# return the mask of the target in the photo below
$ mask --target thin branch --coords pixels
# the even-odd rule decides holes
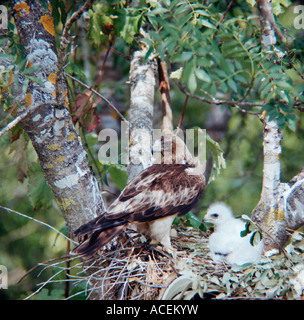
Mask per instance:
[[[184,103],[182,112],[178,126],[178,130],[182,129],[181,128],[182,123],[184,116],[184,115],[186,108],[189,97],[189,95],[186,95],[186,98]]]
[[[28,219],[36,222],[49,228],[54,231],[58,234],[65,238],[67,240],[72,242],[77,245],[78,243],[69,238],[59,231],[53,227],[46,223],[33,218],[21,213],[6,207],[0,206],[0,208],[9,212],[18,214],[19,215]]]
[[[115,37],[112,37],[110,40],[109,46],[107,50],[104,58],[103,61],[101,68],[100,68],[96,82],[93,88],[96,90],[98,86],[102,80],[102,79],[104,72],[105,64],[107,60],[112,47],[115,39]]]
[[[67,47],[70,42],[68,38],[69,38],[70,34],[70,30],[73,23],[79,19],[82,14],[92,6],[93,0],[87,0],[85,4],[77,11],[74,13],[66,23],[62,34],[62,37],[59,50],[57,66],[58,66],[58,68],[59,72],[61,67],[62,68],[64,64],[64,60],[65,52]]]
[[[67,76],[73,80],[77,82],[87,89],[93,92],[94,93],[103,100],[111,107],[114,109],[121,118],[124,121],[128,123],[128,121],[126,119],[112,103],[106,98],[97,91],[76,78],[70,75],[71,74],[63,73]]]
[[[110,50],[112,53],[128,61],[132,60],[131,59],[129,55],[126,55],[116,50],[115,48],[111,47]]]
[[[222,105],[228,105],[234,107],[237,105],[240,107],[255,107],[253,106],[261,107],[265,105],[265,103],[263,102],[252,102],[239,100],[235,101],[231,100],[224,100],[215,98],[207,92],[202,89],[201,90],[203,93],[209,97],[209,99],[204,97],[193,94],[192,94],[179,84],[177,84],[180,90],[191,98],[193,98],[209,104]]]
[[[36,291],[32,293],[28,296],[25,298],[24,299],[24,300],[28,300],[29,299],[33,296],[38,293],[42,290],[44,286],[51,282],[52,279],[56,277],[62,272],[63,272],[63,270],[59,270],[58,272],[53,275],[45,282],[40,284],[40,286]]]
[[[92,88],[93,88],[95,91],[100,83],[101,83],[103,74],[104,74],[104,70],[105,64],[108,58],[110,51],[111,48],[114,41],[114,38],[112,38],[110,42],[110,44],[108,48],[102,63],[102,65],[99,71],[96,82]],[[91,90],[89,93],[85,95],[85,98],[81,104],[81,107],[78,108],[82,110],[81,111],[78,117],[79,118],[81,118],[83,114],[86,109],[86,107],[91,98],[93,94],[93,93]],[[66,67],[62,68],[65,69],[65,68]]]
[[[46,102],[40,103],[32,107],[28,107],[25,111],[20,114],[5,127],[0,131],[0,137],[13,128],[20,122],[27,117],[30,113],[34,111],[40,107],[44,105],[56,105],[56,104],[55,100],[54,102]]]
[[[76,256],[71,258],[71,256],[69,255],[64,255],[66,256],[62,256],[54,258],[53,258],[49,260],[39,263],[31,268],[20,278],[19,279],[16,283],[17,284],[18,284],[23,281],[23,279],[29,275],[30,273],[34,271],[38,268],[45,265],[50,262],[54,262],[60,260],[64,260],[64,258],[66,262],[68,257],[70,261],[73,260],[78,259],[78,257]],[[60,261],[61,264],[62,261]]]
[[[261,102],[255,101],[257,102],[244,101],[244,97],[240,100],[232,101],[234,100],[226,100],[214,98],[211,94],[202,89],[201,90],[202,94],[203,93],[210,98],[209,99],[198,95],[192,94],[184,88],[181,84],[177,83],[177,85],[181,91],[182,92],[186,95],[192,98],[196,99],[205,103],[217,105],[224,105],[234,107],[241,111],[241,112],[254,115],[259,115],[262,113],[260,112],[254,112],[244,109],[246,107],[262,107],[267,103],[265,102]],[[304,107],[302,106],[303,102],[298,100],[299,101],[296,100],[293,105],[292,108],[296,109],[302,112],[304,112]],[[248,95],[247,92],[246,95]]]
[[[225,18],[233,2],[233,0],[231,0],[228,5],[226,9],[219,22],[219,24],[221,24]]]
[[[163,122],[162,127],[163,131],[166,131],[172,133],[173,131],[173,127],[172,118],[173,120],[171,104],[170,91],[170,86],[168,76],[167,67],[166,63],[158,59],[158,63],[159,85],[159,89],[161,93],[161,98],[163,114]]]
[[[249,111],[240,107],[238,104],[235,104],[234,107],[243,113],[245,113],[253,115],[260,115],[260,112],[255,112]]]
[[[66,280],[65,287],[64,296],[66,299],[69,295],[69,275],[68,270],[70,270],[70,260],[68,259],[67,258],[65,262],[66,264]],[[67,241],[67,257],[70,253],[70,241]]]

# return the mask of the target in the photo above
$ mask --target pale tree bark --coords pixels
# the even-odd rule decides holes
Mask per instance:
[[[129,123],[130,137],[129,156],[130,162],[128,168],[128,182],[144,169],[148,167],[152,164],[152,157],[151,153],[152,143],[153,116],[154,110],[154,99],[156,83],[157,67],[157,63],[155,57],[152,55],[145,59],[148,48],[142,43],[141,48],[133,53],[130,69],[130,77],[131,93],[130,100]],[[141,33],[143,37],[148,35],[141,29]]]
[[[282,251],[292,231],[304,225],[304,174],[303,170],[290,181],[282,184],[280,175],[281,171],[280,158],[282,150],[281,143],[283,137],[276,120],[269,121],[267,114],[261,117],[264,126],[263,147],[264,158],[263,177],[263,185],[260,200],[252,214],[253,221],[255,221],[261,229],[263,233],[264,243],[264,251],[266,255],[270,255],[278,253]],[[284,38],[276,26],[273,14],[271,1],[265,0],[258,0],[257,3],[260,14],[262,37],[262,45],[264,49],[271,52],[272,48],[278,55],[278,51],[275,47],[277,40],[276,35],[284,42]]]
[[[262,33],[262,40],[261,40],[263,48],[267,51],[271,51],[272,50],[272,46],[275,46],[277,42],[277,36],[281,41],[285,42],[286,40],[285,38],[277,26],[275,20],[273,12],[272,1],[273,0],[257,0],[256,2],[260,15],[260,21]]]
[[[263,180],[263,186],[259,203],[254,210],[252,215],[253,219],[261,229],[263,233],[264,245],[264,250],[266,255],[271,255],[281,252],[289,238],[292,231],[297,229],[304,225],[304,172],[303,170],[290,181],[286,183],[280,182],[280,165],[281,145],[282,135],[275,121],[270,121],[264,120],[264,139],[263,143],[264,157]]]
[[[21,113],[28,108],[34,109],[19,123],[29,136],[36,151],[46,180],[53,192],[67,226],[70,236],[81,225],[92,219],[104,211],[103,201],[98,188],[98,184],[88,163],[88,158],[73,124],[68,109],[67,87],[64,80],[60,74],[60,83],[57,83],[63,99],[60,103],[60,108],[56,96],[56,80],[58,56],[56,51],[54,34],[55,34],[52,16],[42,6],[40,2],[26,1],[21,2],[12,0],[10,4],[21,43],[24,47],[28,67],[36,66],[40,67],[34,74],[43,84],[31,82],[27,88],[25,96],[20,89],[16,99],[22,107],[17,113]],[[23,85],[23,79],[19,79],[19,86]]]

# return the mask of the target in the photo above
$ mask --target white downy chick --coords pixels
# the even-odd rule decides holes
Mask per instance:
[[[251,234],[246,235],[245,237],[241,237],[241,231],[245,230],[245,222],[239,219],[234,218],[231,208],[225,204],[220,202],[216,202],[210,206],[203,220],[206,222],[214,224],[214,230],[209,239],[209,247],[213,261],[218,263],[221,262],[225,262],[232,264],[242,265],[246,263],[258,263],[261,257],[263,249],[263,241],[260,241],[257,245],[253,246],[250,243]]]

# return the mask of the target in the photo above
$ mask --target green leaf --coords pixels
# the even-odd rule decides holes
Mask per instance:
[[[124,189],[127,183],[127,179],[128,175],[127,172],[124,167],[120,166],[112,166],[109,170],[110,176],[112,180],[119,189],[122,190]]]
[[[251,232],[250,229],[250,221],[247,221],[245,225],[245,229],[244,230],[240,232],[241,237],[245,237]]]
[[[198,217],[191,212],[188,212],[186,216],[186,217],[189,221],[192,227],[195,228],[199,228],[201,226],[202,222]]]
[[[204,19],[198,19],[200,23],[204,26],[208,28],[215,29],[217,28],[213,25],[213,24],[208,21]]]
[[[227,86],[225,82],[222,82],[220,85],[220,87],[223,93],[225,93],[225,94],[229,92],[228,86]]]
[[[207,82],[211,82],[211,79],[209,75],[202,69],[197,69],[195,72],[195,73],[197,77],[198,78],[203,81]]]
[[[283,130],[283,129],[285,125],[286,120],[285,116],[281,113],[278,112],[277,123],[280,129]]]
[[[237,86],[235,82],[230,78],[227,82],[228,86],[236,93],[238,92]]]
[[[223,78],[227,78],[228,75],[226,74],[224,70],[220,69],[216,69],[216,73],[217,73],[219,77]]]
[[[304,103],[304,95],[303,94],[298,96],[299,100],[303,101]]]
[[[171,71],[170,77],[171,79],[175,79],[180,80],[182,76],[183,70],[182,66],[181,68],[178,69],[172,72]]]
[[[191,73],[188,79],[188,89],[190,90],[191,94],[194,94],[197,88],[197,82],[196,77],[194,73]]]
[[[253,246],[255,246],[259,244],[262,239],[262,236],[260,231],[254,231],[251,237],[250,238],[250,244]]]
[[[36,83],[41,86],[44,86],[44,82],[39,78],[35,76],[27,75],[26,78]]]
[[[235,80],[243,84],[248,84],[248,82],[246,78],[246,77],[239,73],[234,76]]]
[[[185,51],[183,52],[178,54],[173,57],[172,56],[172,61],[176,62],[177,63],[185,62],[190,60],[191,59],[193,55],[192,51]]]
[[[35,65],[37,66],[33,66],[29,68],[26,68],[23,72],[24,75],[29,75],[37,71],[42,68],[40,65]]]
[[[275,108],[273,104],[269,103],[268,103],[263,106],[262,107],[263,112],[265,110],[266,111],[270,111],[274,109],[272,108]]]
[[[267,112],[267,114],[269,117],[269,121],[275,120],[278,116],[279,113],[276,107],[273,108],[273,109]]]
[[[224,153],[220,146],[218,142],[214,141],[209,135],[210,134],[206,134],[207,150],[211,151],[212,152],[213,160],[213,167],[216,169],[212,171],[209,181],[212,181],[220,173],[222,169],[226,168],[226,163],[224,157]]]
[[[275,85],[271,82],[267,84],[260,92],[260,97],[263,98],[268,94],[273,87]],[[272,94],[272,91],[271,92]]]
[[[32,204],[35,209],[46,208],[50,208],[52,204],[51,201],[53,198],[53,194],[50,188],[45,179],[40,166],[38,163],[33,164],[30,169],[28,189],[29,191],[29,198]]]
[[[292,120],[288,118],[287,119],[286,124],[287,126],[291,131],[296,132],[297,127],[296,125],[296,121]]]
[[[292,87],[293,86],[289,83],[285,81],[277,81],[276,84],[277,86],[283,89],[290,90]]]
[[[304,83],[302,83],[300,84],[295,87],[295,92],[298,94],[300,94],[304,92]]]
[[[192,285],[192,280],[189,276],[183,275],[174,280],[165,291],[162,297],[163,300],[174,300],[172,299],[178,295],[178,294],[186,292]]]
[[[198,9],[194,11],[195,14],[205,16],[210,16],[210,14],[206,11],[202,9]]]

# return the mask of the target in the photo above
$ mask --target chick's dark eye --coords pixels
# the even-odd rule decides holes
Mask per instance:
[[[214,218],[218,218],[219,215],[216,213],[214,213],[210,215]]]

